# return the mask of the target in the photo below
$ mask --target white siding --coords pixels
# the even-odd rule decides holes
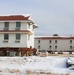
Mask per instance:
[[[2,22],[0,22],[0,30],[3,30],[4,28],[4,23]]]
[[[32,34],[25,33],[21,33],[21,38],[20,43],[16,43],[15,40],[15,36],[16,32],[15,31],[12,33],[9,32],[9,38],[8,43],[3,42],[4,38],[4,33],[0,32],[0,47],[29,47],[29,49],[31,45],[33,49],[34,45],[34,36],[33,25],[30,25],[30,29],[28,26],[28,23],[24,21],[19,21],[17,22],[21,22],[21,28],[19,29],[24,30],[29,30]],[[9,22],[9,30],[15,30],[16,26],[16,22],[18,21],[6,21],[8,22]],[[5,21],[0,21],[0,30],[4,30],[4,23]],[[30,39],[28,41],[28,35],[30,35]]]
[[[9,34],[9,38],[8,42],[3,42],[4,39],[2,38],[4,37],[3,34],[0,34],[0,39],[1,37],[0,43],[0,47],[27,47],[27,35],[25,34],[21,34],[20,44],[19,42],[15,42],[16,38],[15,40],[15,34]]]
[[[73,50],[74,51],[74,39],[35,39],[35,48],[39,49],[38,48],[38,46],[40,46],[40,50],[46,49],[45,50],[60,51],[64,51]],[[55,40],[57,40],[57,43],[55,45]],[[72,44],[70,44],[70,40],[72,40]],[[71,45],[73,48],[71,50],[70,47]],[[38,43],[38,40],[40,40],[40,43]],[[49,43],[49,40],[51,40],[51,43]],[[57,49],[55,49],[55,46],[57,46]],[[51,46],[51,49],[48,47]]]
[[[28,29],[27,26],[28,26],[27,22],[21,22],[21,30],[27,30]]]
[[[9,22],[9,30],[15,30],[16,26],[16,23],[14,22]]]

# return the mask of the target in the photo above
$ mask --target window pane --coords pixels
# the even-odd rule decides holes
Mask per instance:
[[[72,49],[72,46],[70,46],[70,49]]]
[[[20,34],[16,34],[16,40],[20,40]]]
[[[72,44],[72,40],[70,40],[70,44]]]
[[[40,44],[40,40],[38,40],[38,44]]]
[[[20,27],[21,26],[21,22],[16,22],[16,27]]]
[[[51,49],[51,46],[49,46],[49,49]]]
[[[51,44],[51,40],[49,40],[49,44]]]
[[[4,26],[5,24],[5,27],[9,27],[9,22],[5,22]]]
[[[39,44],[38,49],[40,49],[40,45]]]
[[[4,34],[4,40],[8,40],[9,38],[9,34]]]
[[[57,40],[55,40],[55,44],[57,44]]]
[[[55,46],[55,49],[57,49],[57,46]]]

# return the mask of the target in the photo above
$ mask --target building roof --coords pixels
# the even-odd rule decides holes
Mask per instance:
[[[31,16],[27,16],[17,15],[11,15],[9,16],[0,16],[0,21],[5,20],[29,20],[29,17]]]
[[[23,20],[24,21],[25,20],[29,22],[27,23],[31,23],[34,27],[34,28],[38,28],[38,27],[33,20],[32,21],[31,15],[8,15],[4,16],[5,15],[1,16],[0,17],[0,21],[12,21],[19,20]]]
[[[53,39],[74,39],[74,36],[41,36],[43,37],[39,36],[41,37],[35,37],[35,39],[40,39],[44,40]]]

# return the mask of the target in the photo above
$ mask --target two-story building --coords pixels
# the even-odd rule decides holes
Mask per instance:
[[[23,54],[22,49],[23,51],[27,50],[35,48],[34,47],[34,32],[35,28],[37,28],[38,27],[32,19],[31,16],[28,16],[24,15],[26,16],[22,15],[11,15],[7,16],[0,16],[0,55],[7,55],[5,56],[9,55],[13,55],[11,56],[15,55],[13,56],[17,55],[17,54],[20,50],[21,54],[22,52]]]
[[[35,48],[39,50],[47,50],[49,52],[54,52],[52,53],[56,52],[60,52],[58,53],[65,52],[69,52],[69,54],[73,52],[74,52],[74,36],[36,36],[35,39]]]

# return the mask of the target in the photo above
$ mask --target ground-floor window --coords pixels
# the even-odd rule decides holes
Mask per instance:
[[[16,35],[16,40],[20,40],[20,34],[18,32]]]
[[[4,36],[4,40],[8,40],[9,38],[9,34],[5,33]]]

